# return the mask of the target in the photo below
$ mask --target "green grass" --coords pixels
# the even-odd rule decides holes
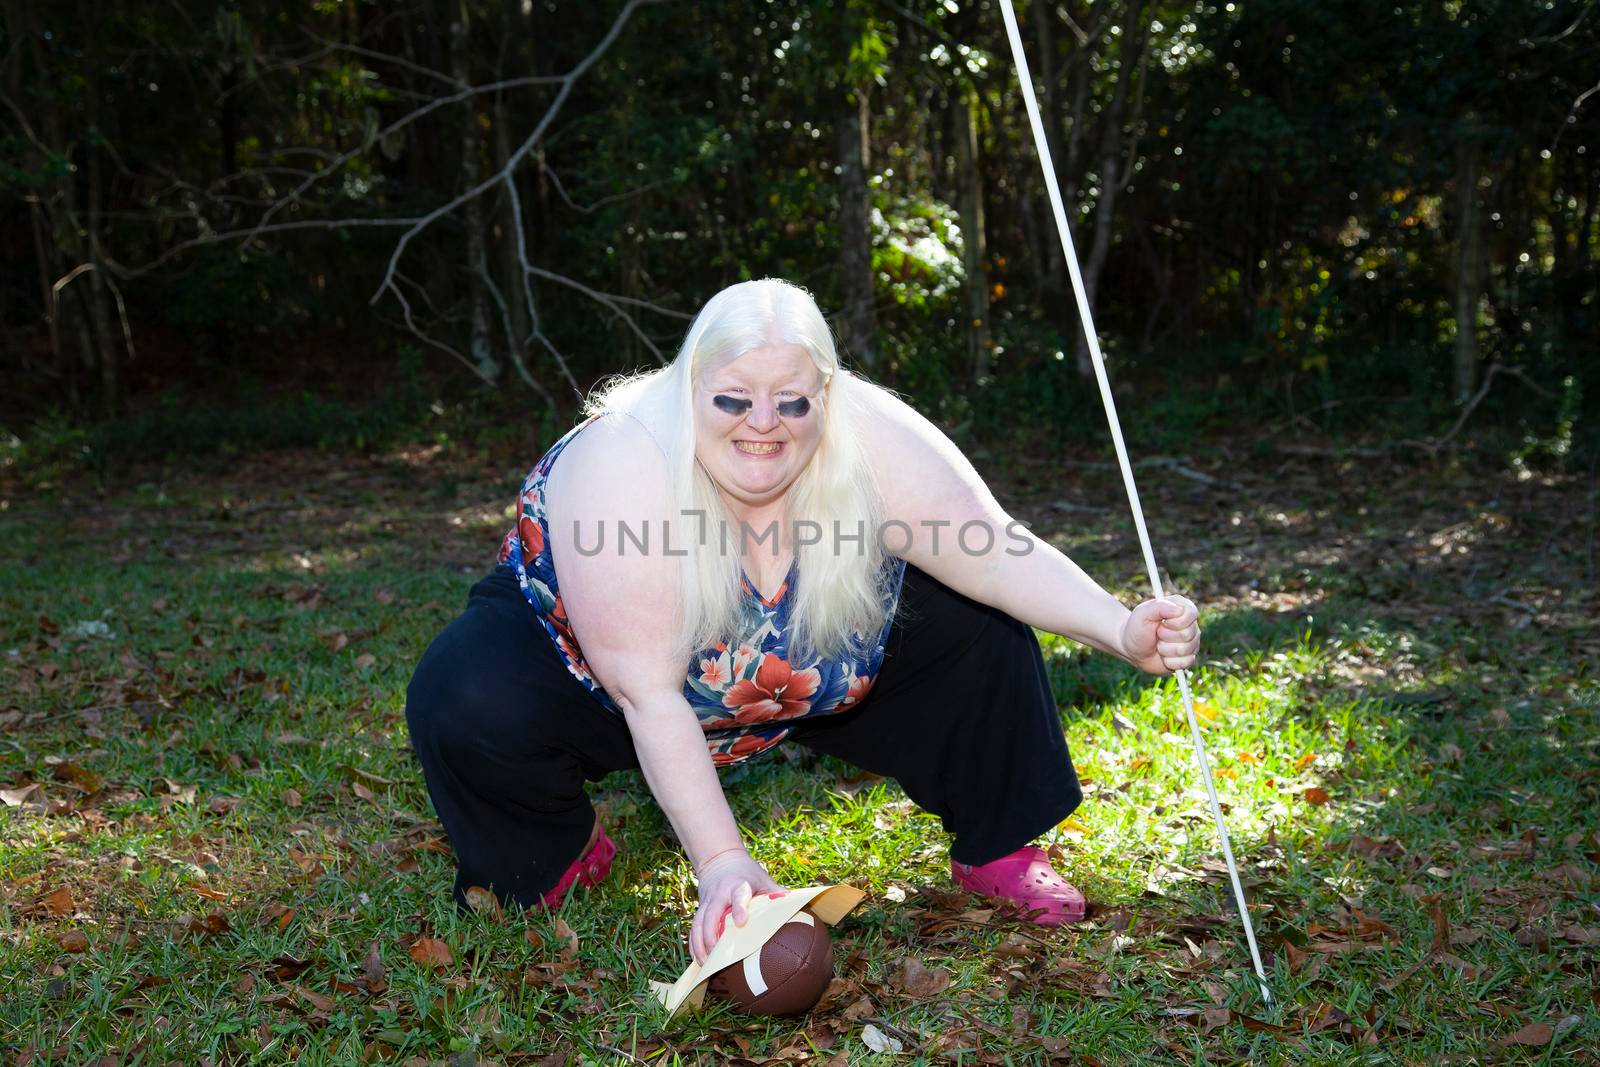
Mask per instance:
[[[1226,884],[1176,689],[1049,635],[1040,635],[1087,801],[1057,835],[1064,870],[1096,903],[1091,923],[1052,933],[1006,921],[950,887],[944,834],[890,783],[859,783],[839,761],[778,755],[725,774],[726,792],[756,855],[784,885],[853,882],[869,899],[834,931],[841,985],[832,1002],[798,1022],[743,1018],[722,1007],[668,1021],[648,999],[648,981],[675,978],[695,892],[688,867],[637,774],[615,774],[594,791],[621,854],[608,882],[555,915],[458,916],[447,896],[453,870],[404,735],[403,692],[412,665],[491,558],[524,462],[412,452],[373,459],[283,452],[203,475],[144,470],[115,485],[4,492],[0,550],[0,788],[42,787],[0,811],[0,1048],[5,1062],[545,1062],[628,1062],[1291,1063],[1582,1062],[1600,1057],[1600,844],[1594,484],[1440,467],[1341,477],[1332,463],[1228,460],[1226,441],[1191,463],[1240,484],[1236,491],[1143,474],[1156,546],[1203,609],[1205,666],[1192,679],[1278,1006],[1261,1004]],[[1015,461],[997,490],[1013,509],[1128,599],[1138,594],[1139,564],[1111,471]],[[908,957],[951,976],[945,993],[915,998],[897,980]],[[445,941],[452,964],[424,969],[406,950],[421,935]],[[871,1053],[861,1036],[869,1024],[903,1042],[902,1054]],[[578,938],[565,957],[558,918]]]

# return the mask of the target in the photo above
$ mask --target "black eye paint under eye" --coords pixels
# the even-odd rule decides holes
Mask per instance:
[[[780,417],[795,418],[806,416],[810,409],[809,398],[801,397],[794,400],[777,403],[777,410]]]
[[[720,410],[731,415],[744,415],[753,408],[753,400],[737,398],[724,394],[718,394],[713,397],[713,404]],[[806,416],[810,410],[810,403],[808,398],[802,396],[794,400],[779,402],[776,406],[778,414],[785,418],[798,418]]]
[[[741,399],[723,394],[718,394],[713,397],[713,403],[720,410],[731,415],[744,415],[753,407],[753,401],[746,399]]]

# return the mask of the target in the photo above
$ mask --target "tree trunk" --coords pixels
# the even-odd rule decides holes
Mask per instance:
[[[525,360],[532,326],[528,310],[528,295],[518,253],[517,219],[507,198],[498,239],[503,283],[502,288],[511,324],[511,337],[507,339],[514,356],[522,356]],[[508,136],[509,122],[505,101],[502,97],[496,103],[494,113],[494,142],[497,169],[504,169],[511,152]],[[530,207],[526,198],[521,197],[522,210],[525,217]],[[518,183],[519,175],[514,172],[508,180]],[[528,222],[526,216],[521,222],[525,227]]]
[[[464,265],[468,289],[469,317],[469,352],[478,374],[488,384],[496,383],[501,371],[501,364],[495,353],[486,279],[488,264],[486,252],[484,197],[474,197],[465,205],[466,261]],[[476,186],[482,179],[482,129],[476,100],[468,100],[464,105],[461,127],[461,169],[463,190]],[[452,73],[459,82],[466,83],[470,80],[467,59],[469,28],[469,5],[463,0],[450,27]]]
[[[1122,166],[1122,122],[1130,83],[1134,78],[1134,68],[1145,46],[1149,24],[1143,17],[1145,10],[1144,0],[1130,0],[1120,38],[1120,58],[1113,98],[1105,116],[1100,138],[1099,195],[1096,206],[1092,244],[1082,270],[1085,294],[1089,307],[1093,308],[1101,275],[1109,254],[1117,195],[1124,181]],[[1093,377],[1094,371],[1086,336],[1088,330],[1081,330],[1075,347],[1076,367],[1081,377]]]
[[[1046,143],[1059,186],[1065,187],[1064,169],[1069,163],[1063,150],[1058,112],[1058,98],[1055,82],[1055,28],[1056,16],[1052,4],[1036,0],[1031,5],[1039,51],[1039,106]],[[1043,239],[1041,243],[1044,257],[1039,264],[1041,278],[1040,293],[1052,301],[1067,289],[1064,257],[1058,241]],[[1052,226],[1030,227],[1040,238],[1046,238]],[[1063,203],[1070,209],[1070,200]]]
[[[957,169],[958,209],[963,240],[964,292],[964,335],[974,383],[982,384],[992,372],[992,345],[989,326],[989,290],[986,269],[986,232],[979,155],[977,120],[974,97],[964,95],[958,99],[953,109]]]
[[[1477,328],[1478,307],[1481,293],[1480,253],[1480,225],[1478,203],[1480,156],[1476,116],[1469,112],[1459,125],[1456,159],[1457,239],[1455,310],[1456,332],[1452,373],[1452,400],[1459,405],[1467,402],[1476,386],[1479,352]]]
[[[120,409],[121,392],[119,347],[111,330],[110,295],[101,240],[104,196],[101,151],[95,137],[85,137],[87,193],[86,227],[90,270],[84,280],[88,285],[87,310],[98,372],[100,400],[103,413],[113,417]],[[90,130],[100,131],[98,64],[94,21],[89,11],[83,11],[87,28],[83,60],[85,79],[85,117]]]
[[[867,147],[869,120],[867,93],[862,86],[849,93],[836,125],[837,151],[840,168],[839,183],[840,211],[840,257],[843,337],[846,347],[869,376],[877,373],[879,360],[875,344],[876,329],[873,300],[867,169],[870,164]]]

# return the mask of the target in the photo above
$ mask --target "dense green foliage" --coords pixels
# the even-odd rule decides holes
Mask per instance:
[[[1098,424],[1097,402],[1074,350],[1078,325],[996,0],[680,0],[639,5],[450,0],[38,5],[12,1],[0,9],[0,225],[15,253],[0,290],[11,375],[0,425],[24,437],[117,414],[110,437],[205,449],[228,439],[160,414],[197,404],[279,420],[307,394],[361,407],[404,372],[414,395],[461,397],[492,382],[506,412],[531,409],[556,426],[599,376],[672,353],[690,314],[716,289],[747,276],[781,275],[813,289],[859,365],[959,426],[1068,432]],[[1486,383],[1472,422],[1539,437],[1586,432],[1600,322],[1600,107],[1592,91],[1600,23],[1585,0],[1072,1],[1018,10],[1062,185],[1113,373],[1193,419],[1312,416],[1311,429],[1371,428],[1393,437],[1440,435]],[[298,442],[369,440],[358,418],[289,437]],[[385,425],[417,427],[428,411],[393,394]],[[234,442],[274,443],[241,421]]]

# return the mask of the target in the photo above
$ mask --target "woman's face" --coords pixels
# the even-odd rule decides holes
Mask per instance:
[[[761,506],[779,498],[795,480],[817,450],[821,437],[823,376],[801,345],[779,344],[751,350],[703,375],[695,387],[696,457],[724,493],[747,506]]]

